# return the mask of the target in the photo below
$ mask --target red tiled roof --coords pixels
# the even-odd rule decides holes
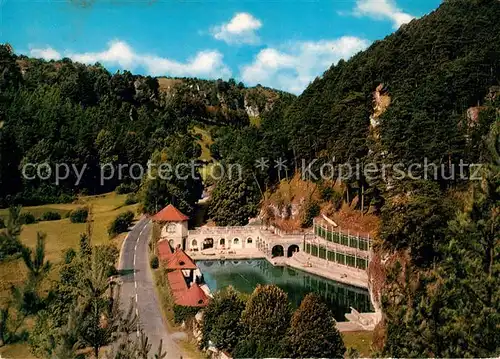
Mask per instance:
[[[169,283],[172,293],[174,297],[174,300],[177,305],[186,306],[201,307],[207,305],[209,299],[205,292],[200,288],[198,284],[194,283],[189,289],[181,270],[170,271],[167,275]]]
[[[186,292],[188,288],[186,282],[182,273],[181,270],[176,270],[174,271],[168,272],[167,276],[172,293],[174,297],[175,302],[178,298],[182,297],[185,292]]]
[[[183,306],[198,307],[206,306],[208,303],[208,298],[204,291],[200,287],[197,283],[193,283],[191,287],[185,291],[183,295],[176,300],[176,304]]]
[[[172,250],[170,245],[168,241],[167,240],[163,240],[163,241],[158,242],[157,248],[158,252],[158,257],[160,261],[165,261],[169,259],[172,255]]]
[[[193,270],[198,268],[197,267],[193,260],[180,248],[176,248],[172,254],[166,258],[166,265],[167,269],[175,269],[173,270],[179,269],[183,270],[185,269],[189,269]]]
[[[174,222],[185,221],[189,220],[189,217],[188,217],[181,212],[175,207],[171,204],[170,204],[164,208],[153,216],[152,218],[154,221],[167,222]]]

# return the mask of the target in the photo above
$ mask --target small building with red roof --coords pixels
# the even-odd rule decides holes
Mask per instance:
[[[174,299],[180,298],[183,294],[188,288],[187,283],[183,274],[181,270],[175,270],[167,273],[168,280]]]
[[[182,306],[197,307],[203,307],[208,304],[209,298],[196,282],[192,282],[190,286],[187,284],[186,278],[183,274],[181,270],[174,270],[167,274],[169,283],[174,299],[175,304]]]
[[[185,215],[181,212],[174,206],[171,203],[154,215],[152,219],[157,222],[179,222],[188,221],[189,217]]]
[[[179,247],[185,250],[186,248],[186,242],[188,235],[188,223],[189,217],[185,215],[173,205],[170,204],[151,217],[153,221],[161,226],[160,241],[166,240],[173,249]]]
[[[180,248],[176,248],[173,253],[168,256],[165,260],[165,267],[170,270],[196,270],[197,267],[194,261]],[[159,260],[162,260],[161,256]]]
[[[157,254],[160,261],[165,261],[169,259],[173,254],[173,252],[170,243],[166,240],[162,240],[158,242],[157,247]]]
[[[203,307],[207,305],[209,300],[208,296],[206,294],[197,283],[194,282],[189,289],[188,289],[176,300],[176,304],[183,306],[196,307]]]

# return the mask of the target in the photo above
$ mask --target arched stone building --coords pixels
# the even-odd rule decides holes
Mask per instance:
[[[161,225],[160,241],[167,241],[173,249],[179,247],[188,252],[193,252],[212,249],[217,250],[240,251],[257,249],[270,257],[275,256],[286,256],[290,257],[297,252],[303,247],[304,234],[283,234],[276,230],[266,230],[258,226],[249,225],[245,226],[209,227],[200,227],[193,230],[188,230],[188,220],[190,219],[171,204],[153,216],[153,220]]]

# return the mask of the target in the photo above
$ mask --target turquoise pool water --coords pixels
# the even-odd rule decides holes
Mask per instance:
[[[292,306],[297,307],[306,294],[314,292],[320,295],[332,311],[337,321],[345,321],[344,314],[350,312],[350,306],[361,312],[367,312],[372,310],[368,291],[360,288],[350,286],[287,267],[275,267],[264,259],[257,260],[224,260],[196,261],[204,276],[204,280],[213,292],[231,285],[240,292],[251,293],[258,284],[274,284],[280,287],[287,293]]]

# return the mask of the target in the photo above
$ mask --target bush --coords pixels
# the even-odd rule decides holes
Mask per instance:
[[[101,245],[94,247],[98,262],[105,265],[106,270],[106,274],[108,277],[119,274],[114,264],[117,262],[119,255],[119,250],[113,245]]]
[[[320,194],[322,200],[326,201],[330,201],[334,195],[335,191],[331,186],[325,185],[323,184],[319,186],[319,190]]]
[[[71,212],[69,216],[72,223],[84,223],[87,221],[88,215],[88,209],[83,207],[82,208],[78,208],[72,211]]]
[[[2,229],[6,227],[3,218],[0,217],[0,229]]]
[[[61,215],[57,212],[52,211],[48,211],[43,213],[40,219],[42,221],[46,221],[59,220],[61,219]]]
[[[155,255],[151,258],[150,263],[150,265],[152,269],[157,269],[159,266],[159,260],[157,256]]]
[[[176,324],[180,324],[192,318],[197,314],[200,309],[201,308],[195,307],[191,307],[176,305],[175,304],[173,308],[174,314],[174,321]]]
[[[138,203],[137,196],[135,194],[131,193],[129,194],[128,194],[125,201],[125,205],[132,205]]]
[[[70,264],[76,256],[77,255],[76,251],[72,248],[70,248],[66,250],[64,254],[64,263],[66,264]]]
[[[118,215],[115,219],[110,225],[108,229],[108,234],[112,237],[116,236],[116,235],[121,233],[126,232],[132,223],[134,216],[133,212],[129,211],[128,211]]]
[[[22,224],[32,224],[36,222],[36,220],[33,214],[29,212],[23,212],[25,213],[21,213],[19,217],[21,225]]]
[[[310,357],[343,358],[345,351],[345,346],[341,336],[336,327],[336,322],[331,311],[322,301],[317,295],[310,293],[302,301],[299,307],[292,316],[290,328],[288,332],[288,342],[289,354],[295,357]]]
[[[125,194],[133,192],[136,192],[138,189],[137,185],[134,183],[129,184],[123,183],[119,185],[118,185],[115,190],[117,194]]]
[[[313,223],[313,219],[319,215],[320,213],[320,208],[319,204],[315,201],[311,200],[306,203],[301,224],[302,228],[306,228],[311,227]]]
[[[57,203],[70,203],[74,201],[76,196],[67,194],[63,194],[61,195],[60,195],[57,201],[54,202]]]
[[[122,194],[129,193],[128,186],[125,184],[120,184],[115,188],[115,192],[118,194]]]

